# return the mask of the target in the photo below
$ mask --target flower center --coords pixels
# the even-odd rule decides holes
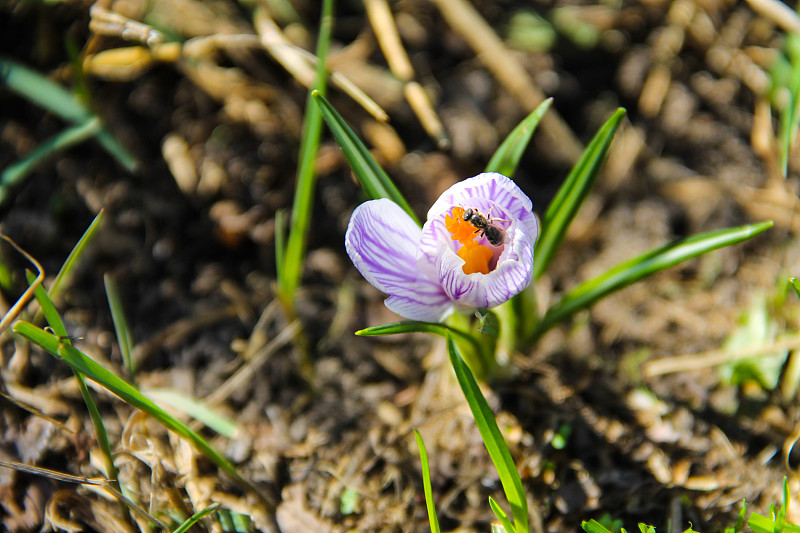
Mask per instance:
[[[464,208],[455,205],[451,210],[451,214],[445,217],[445,226],[451,234],[451,239],[457,241],[462,245],[456,254],[466,262],[462,268],[465,274],[479,273],[486,274],[495,269],[489,266],[495,253],[488,247],[475,241],[481,231],[470,223],[463,219]]]

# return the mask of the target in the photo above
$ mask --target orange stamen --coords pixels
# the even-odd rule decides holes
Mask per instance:
[[[478,272],[484,274],[489,274],[489,263],[493,256],[493,252],[486,246],[471,242],[461,247],[457,252],[458,256],[464,259],[465,263],[462,268],[465,274],[470,274]]]
[[[465,274],[479,273],[488,274],[490,270],[489,264],[493,257],[493,252],[488,247],[475,242],[478,232],[472,224],[463,220],[464,208],[456,206],[451,209],[451,214],[445,216],[445,225],[447,229],[451,234],[451,239],[459,242],[463,245],[457,252],[458,256],[463,259],[465,263],[462,268]]]

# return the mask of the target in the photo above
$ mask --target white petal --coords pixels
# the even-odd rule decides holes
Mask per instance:
[[[392,201],[384,199],[365,202],[357,207],[350,219],[345,238],[346,251],[356,267],[369,283],[391,296],[386,303],[389,308],[406,318],[418,320],[433,320],[448,313],[453,305],[438,283],[417,269],[416,253],[421,234],[421,230],[405,211]]]
[[[514,220],[518,221],[524,226],[524,230],[535,240],[538,236],[538,224],[532,212],[532,203],[529,197],[509,178],[498,173],[483,173],[457,183],[446,190],[433,205],[428,212],[428,220],[434,219],[443,212],[449,212],[453,206],[470,207],[480,207],[486,204],[474,203],[474,199],[483,199],[495,204]],[[488,216],[488,211],[482,213]],[[496,218],[494,212],[491,217]]]
[[[446,293],[460,306],[483,308],[490,308],[501,304],[520,292],[530,284],[532,277],[533,253],[534,240],[516,225],[512,225],[508,234],[508,238],[495,270],[486,275],[478,273],[465,274],[462,269],[464,262],[453,252],[442,253],[437,263],[440,282]]]

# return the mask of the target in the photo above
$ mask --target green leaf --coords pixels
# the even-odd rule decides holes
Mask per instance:
[[[219,504],[215,503],[197,512],[185,521],[177,528],[172,533],[185,533],[194,525],[202,519],[208,515],[215,511],[219,508]]]
[[[798,128],[800,121],[800,56],[797,52],[800,41],[800,37],[791,33],[786,36],[786,46],[789,57],[789,70],[784,88],[789,97],[785,107],[779,115],[779,130],[778,134],[779,144],[779,163],[785,177],[787,173],[789,155],[796,140]]]
[[[4,201],[9,195],[9,188],[19,183],[49,157],[96,136],[103,128],[101,121],[95,117],[91,117],[84,121],[68,127],[54,136],[42,142],[35,148],[29,152],[21,159],[5,168],[0,176],[0,202]]]
[[[585,150],[581,158],[576,164],[550,204],[542,221],[542,231],[535,247],[535,257],[533,269],[533,279],[537,281],[546,270],[565,234],[569,225],[594,184],[611,143],[625,113],[624,108],[619,108],[603,125]]]
[[[513,525],[507,515],[492,497],[490,495],[489,500],[490,507],[500,522],[504,531],[507,533],[512,533],[515,531]]]
[[[600,299],[643,278],[687,260],[719,248],[732,245],[754,237],[772,226],[772,221],[764,222],[708,232],[689,237],[650,251],[615,267],[594,279],[581,283],[548,310],[537,325],[533,338],[534,340],[553,326],[580,310],[588,307]]]
[[[68,91],[44,76],[20,63],[9,58],[0,57],[0,80],[4,81],[6,86],[18,95],[72,123],[83,124],[96,117],[85,105],[80,102]],[[135,157],[131,154],[113,137],[109,131],[104,128],[96,134],[98,142],[129,172],[134,172],[139,165]]]
[[[485,172],[497,172],[509,177],[514,175],[520,160],[532,137],[540,121],[553,102],[553,98],[548,98],[516,126],[495,152],[486,167]]]
[[[496,314],[490,310],[486,309],[478,309],[475,314],[478,319],[478,333],[496,338],[500,335],[500,323]]]
[[[417,224],[422,225],[406,200],[388,176],[372,156],[369,151],[355,133],[320,92],[315,91],[311,93],[316,100],[323,117],[343,152],[356,177],[369,197],[373,199],[387,198],[393,201],[406,211]]]
[[[772,352],[763,353],[744,359],[738,359],[719,366],[718,371],[722,382],[734,385],[741,385],[750,380],[757,381],[764,390],[773,390],[777,385],[784,365],[789,353],[788,348]],[[753,298],[753,301],[742,317],[738,326],[727,338],[723,344],[723,349],[730,352],[766,345],[773,343],[778,335],[779,326],[775,319],[770,315],[766,298],[761,295]]]
[[[764,516],[757,513],[752,513],[747,521],[748,526],[756,533],[774,533],[775,529],[775,525],[774,521]]]
[[[789,281],[799,299],[800,297],[800,280],[796,277],[791,277]]]
[[[169,406],[198,420],[208,427],[220,434],[229,438],[233,438],[238,428],[237,423],[229,417],[225,416],[208,406],[198,399],[171,389],[148,389],[142,391],[144,395],[161,404]]]
[[[72,250],[56,276],[48,292],[49,297],[54,301],[58,301],[62,291],[62,287],[68,284],[76,266],[91,242],[100,228],[104,217],[104,210],[101,210],[95,217],[76,245]]]
[[[614,533],[596,520],[593,519],[589,521],[583,521],[581,525],[582,529],[587,533]]]
[[[208,442],[185,425],[161,409],[130,384],[66,342],[61,341],[58,336],[48,333],[28,322],[18,320],[13,327],[13,331],[35,343],[49,353],[61,359],[73,369],[110,391],[132,406],[150,415],[166,427],[190,442],[206,457],[235,480],[249,487],[249,483],[240,476],[233,465],[211,446]]]
[[[125,314],[120,295],[113,277],[107,273],[104,276],[104,282],[108,301],[124,365],[132,379],[135,374],[135,364],[132,357],[133,349],[132,335]]]
[[[300,282],[304,257],[306,252],[308,235],[311,223],[316,176],[315,166],[322,130],[322,118],[318,107],[315,103],[310,91],[306,101],[302,140],[300,150],[300,164],[297,174],[297,183],[293,205],[289,237],[285,247],[278,256],[282,262],[278,269],[278,282],[283,302],[294,302],[294,294]],[[326,91],[327,79],[325,66],[333,22],[332,8],[333,0],[325,0],[323,3],[317,49],[316,78],[313,89],[323,96]]]
[[[440,529],[433,499],[432,488],[428,456],[422,437],[418,430],[414,429],[415,436],[420,455],[421,464],[422,464],[423,485],[427,511],[429,519],[431,533],[440,533]]]
[[[416,321],[401,321],[365,328],[354,333],[359,336],[377,336],[419,332],[432,333],[446,338],[448,334],[455,335],[460,341],[468,343],[472,351],[476,354],[483,354],[483,346],[472,335],[460,329],[445,324]],[[484,362],[480,362],[481,368]]]
[[[118,471],[113,460],[113,453],[105,426],[100,413],[89,391],[82,373],[73,369],[78,385],[93,424],[99,448],[103,456],[107,476],[116,490],[121,490],[118,479]],[[47,322],[52,330],[59,339],[68,339],[68,333],[64,324],[51,299],[41,284],[34,288],[34,294]],[[29,284],[33,283],[35,275],[29,270],[26,274]],[[64,340],[66,344],[72,341]]]
[[[495,418],[478,385],[471,371],[462,358],[452,337],[448,335],[447,340],[448,352],[460,386],[469,406],[489,455],[496,468],[507,499],[511,507],[514,520],[514,532],[519,533],[525,533],[529,532],[527,501],[519,474]]]

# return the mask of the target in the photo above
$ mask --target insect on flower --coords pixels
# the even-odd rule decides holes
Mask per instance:
[[[476,228],[476,232],[481,236],[485,236],[489,243],[493,246],[498,247],[502,245],[505,238],[505,233],[503,229],[493,224],[497,219],[491,219],[491,211],[488,216],[484,216],[474,208],[468,208],[463,215],[463,220],[470,223]]]
[[[354,264],[368,282],[389,296],[385,303],[388,308],[405,318],[433,322],[441,321],[456,309],[491,308],[503,303],[527,287],[531,283],[534,244],[538,235],[538,225],[532,210],[532,202],[511,179],[496,173],[484,173],[455,184],[443,193],[428,211],[427,220],[421,229],[401,207],[387,199],[372,200],[358,206],[351,217],[345,237],[346,250]]]

